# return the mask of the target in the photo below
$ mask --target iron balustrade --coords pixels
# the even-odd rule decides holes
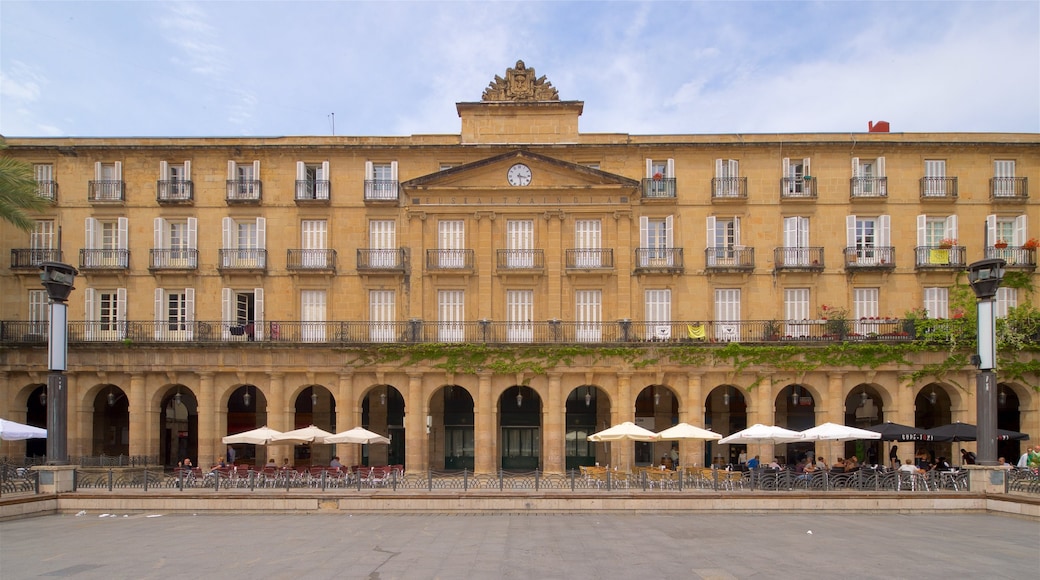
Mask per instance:
[[[705,250],[706,267],[710,270],[730,270],[749,271],[754,269],[755,265],[754,248],[749,248],[742,246],[732,246],[728,247],[710,247]]]
[[[774,249],[774,268],[779,271],[822,271],[824,267],[824,247],[779,247]]]
[[[337,266],[337,254],[336,250],[328,249],[289,249],[287,252],[287,261],[286,266],[288,270],[299,271],[335,271]]]
[[[1027,269],[1031,270],[1036,268],[1036,250],[1031,248],[1015,247],[1017,248],[988,246],[985,250],[985,259],[999,258],[1005,260],[1007,269]]]
[[[198,268],[198,249],[152,249],[150,252],[150,269],[157,270],[165,269],[172,270],[194,270]]]
[[[646,178],[642,179],[642,197],[645,199],[674,199],[677,197],[676,192],[676,178]]]
[[[540,249],[500,249],[496,251],[496,263],[498,271],[509,270],[532,271],[541,271],[545,269],[544,251]]]
[[[915,247],[915,267],[922,270],[933,269],[964,269],[966,266],[966,248],[963,246],[955,245],[950,247],[938,246],[921,246]]]
[[[261,270],[266,269],[266,263],[267,251],[264,249],[220,249],[218,252],[218,269],[223,270]]]
[[[384,271],[396,273],[404,273],[408,271],[409,260],[409,253],[407,248],[398,248],[394,249],[357,249],[357,269],[360,271]]]
[[[399,189],[397,180],[376,180],[365,180],[364,187],[364,201],[397,201],[399,197]]]
[[[181,203],[193,201],[193,181],[189,180],[159,180],[157,183],[157,201],[160,203]]]
[[[121,202],[125,201],[125,183],[121,180],[91,180],[88,184],[88,202]]]
[[[920,180],[920,197],[923,199],[956,199],[958,195],[957,187],[959,182],[956,177],[922,177]]]
[[[258,180],[235,179],[226,181],[226,202],[232,203],[237,202],[241,203],[245,202],[249,203],[260,202],[262,198],[262,182]]]
[[[0,322],[0,340],[7,342],[39,344],[48,342],[49,322],[46,320],[34,320],[32,321],[4,321]]]
[[[614,265],[613,249],[569,249],[565,250],[565,268],[569,270],[608,270],[613,269]]]
[[[742,200],[747,199],[748,194],[747,189],[747,177],[714,177],[711,181],[712,200]]]
[[[11,249],[11,269],[26,269],[39,270],[39,266],[46,261],[63,262],[63,254],[61,250],[55,249],[21,248],[23,249]]]
[[[647,273],[651,272],[680,273],[684,270],[684,255],[683,248],[635,248],[635,272]]]
[[[79,269],[84,270],[128,269],[130,253],[129,249],[81,249],[80,254]]]
[[[990,197],[994,200],[1017,201],[1025,201],[1028,197],[1026,177],[994,177],[990,179]]]
[[[850,198],[883,198],[887,197],[887,177],[854,177],[850,179]]]
[[[57,200],[58,188],[57,181],[47,180],[36,182],[36,192],[37,196],[53,202]]]
[[[874,246],[872,247],[847,247],[843,249],[844,265],[847,270],[891,270],[895,268],[895,248],[890,246]]]
[[[426,269],[429,271],[446,271],[459,270],[472,271],[474,268],[475,258],[475,254],[474,250],[466,249],[428,249],[426,252]]]
[[[296,180],[295,185],[295,201],[328,201],[330,197],[330,180]]]
[[[816,177],[807,176],[805,177],[785,177],[780,179],[780,197],[782,200],[799,199],[813,199],[817,198],[817,194]]]

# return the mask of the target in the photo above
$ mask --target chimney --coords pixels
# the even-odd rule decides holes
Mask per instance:
[[[890,129],[889,122],[885,121],[878,121],[876,124],[872,121],[868,121],[868,132],[875,133],[888,133]]]

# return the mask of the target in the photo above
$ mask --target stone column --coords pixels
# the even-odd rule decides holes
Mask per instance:
[[[775,425],[775,396],[772,376],[763,378],[756,389],[750,393],[748,398],[749,406],[748,414],[749,418],[749,425],[759,423],[767,425]],[[748,445],[748,459],[758,455],[763,465],[768,464],[775,456],[775,445],[765,443]],[[754,411],[749,407],[753,403]]]
[[[690,372],[686,376],[686,392],[685,417],[680,413],[680,421],[696,426],[703,426],[705,408],[702,378],[702,374]],[[705,442],[700,440],[680,442],[680,466],[695,466],[699,464],[699,458],[704,457]],[[724,436],[729,434],[724,432]]]
[[[547,373],[548,381],[548,404],[543,406],[542,411],[544,430],[542,450],[544,454],[543,471],[550,474],[565,473],[565,433],[566,407],[561,390],[561,383],[562,373],[556,372]]]
[[[338,375],[336,430],[342,432],[361,425],[361,408],[356,398],[352,371],[343,371]],[[339,456],[342,465],[348,466],[360,465],[360,446],[356,444],[337,444],[334,454]]]
[[[81,374],[69,372],[67,376],[68,382],[68,401],[69,431],[76,429],[75,441],[70,441],[69,446],[70,462],[75,463],[72,449],[75,449],[75,456],[85,456],[93,454],[94,399],[86,400],[86,391],[90,387],[81,387],[84,382]]]
[[[838,424],[844,424],[844,417],[845,399],[843,386],[845,373],[836,371],[828,373],[828,385],[826,412],[822,414],[823,422],[830,422]],[[816,446],[816,454],[820,456],[821,448],[825,448],[825,452],[830,461],[839,456],[844,456],[845,443],[836,441],[818,442]],[[816,424],[820,424],[821,414],[817,413]]]
[[[478,385],[475,403],[474,416],[474,441],[475,451],[474,468],[476,474],[492,474],[496,472],[495,448],[496,418],[492,403],[491,386],[492,373],[481,370],[478,374]]]
[[[631,395],[631,372],[618,372],[618,390],[617,405],[614,411],[614,419],[612,426],[627,421],[634,422],[635,414],[634,400]],[[611,452],[611,458],[612,467],[626,470],[632,468],[634,457],[634,444],[630,441],[610,442]]]
[[[199,379],[198,408],[198,449],[199,455],[197,459],[198,465],[213,466],[220,453],[224,453],[225,447],[221,440],[226,434],[226,408],[222,410],[218,409],[218,402],[214,390],[214,373],[208,371],[197,373]]]
[[[140,372],[131,373],[128,411],[129,417],[129,455],[134,456],[147,455],[147,424],[146,420],[147,404],[145,390],[145,376]]]
[[[425,417],[429,411],[424,391],[423,374],[419,372],[411,372],[407,374],[409,380],[405,418],[405,426],[406,448],[405,454],[406,470],[424,473],[428,468],[428,461],[425,451],[425,445],[427,438],[425,431]]]
[[[278,431],[287,431],[294,428],[291,421],[292,407],[285,402],[284,373],[278,372],[269,372],[269,391],[266,393],[267,397],[267,426]]]

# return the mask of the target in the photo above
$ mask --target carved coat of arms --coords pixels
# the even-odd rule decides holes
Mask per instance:
[[[497,75],[484,92],[481,101],[559,101],[558,91],[547,81],[545,76],[536,77],[534,68],[528,68],[522,60],[518,60],[514,68],[508,68],[504,79]]]

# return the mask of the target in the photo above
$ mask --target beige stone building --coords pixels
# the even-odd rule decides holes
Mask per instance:
[[[592,444],[586,435],[626,420],[658,431],[682,420],[727,434],[755,422],[803,429],[826,421],[864,426],[887,420],[922,427],[975,421],[974,371],[955,339],[965,309],[965,265],[984,257],[1004,257],[1016,283],[998,293],[997,312],[1032,303],[1040,213],[1027,188],[1040,178],[1040,136],[1034,134],[890,133],[683,135],[588,134],[578,131],[584,102],[561,100],[553,85],[520,62],[490,83],[479,101],[459,102],[460,134],[399,137],[139,138],[9,138],[6,155],[34,164],[41,194],[54,200],[31,235],[0,225],[7,263],[0,279],[0,416],[45,426],[47,300],[38,276],[40,261],[65,261],[80,270],[69,303],[69,455],[130,455],[172,465],[186,455],[205,466],[226,452],[221,437],[262,425],[283,431],[312,424],[334,432],[360,425],[391,437],[391,445],[238,446],[238,462],[288,457],[297,464],[323,463],[336,453],[344,463],[403,464],[407,470],[562,470],[580,465],[657,463],[673,443]],[[1033,375],[1000,376],[999,426],[1040,437],[1040,398]],[[734,461],[743,448],[684,441],[676,449],[686,465]],[[887,454],[887,445],[817,444],[814,451],[825,456]],[[40,455],[46,447],[39,441],[0,443],[0,456]],[[811,446],[748,447],[747,454],[797,456]],[[1000,453],[1018,456],[1019,442],[1000,442]],[[1001,353],[1028,363],[1035,355],[1024,351]]]

